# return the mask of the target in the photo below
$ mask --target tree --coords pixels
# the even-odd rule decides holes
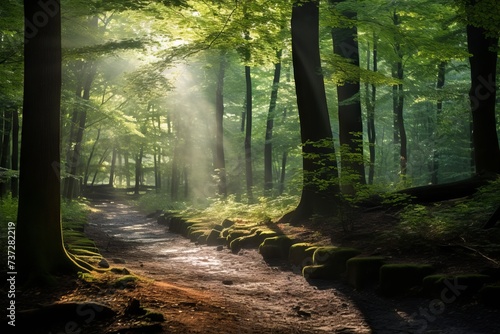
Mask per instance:
[[[349,22],[341,22],[339,27],[333,27],[331,31],[333,43],[333,49],[335,54],[347,60],[349,64],[355,67],[354,73],[351,78],[342,83],[337,84],[338,111],[339,127],[339,139],[341,147],[340,153],[341,157],[341,170],[343,187],[343,191],[349,193],[354,193],[353,183],[357,183],[366,184],[363,156],[363,143],[362,139],[363,127],[360,94],[359,57],[359,50],[357,36],[357,27],[352,21],[356,19],[356,12],[349,10],[343,10],[341,14],[342,19]],[[335,6],[345,0],[330,0],[330,3]]]
[[[297,2],[293,5],[291,22],[292,40],[292,51],[297,103],[299,113],[303,160],[303,182],[301,198],[297,208],[284,216],[281,220],[295,221],[307,218],[314,214],[323,213],[331,213],[335,206],[333,202],[337,190],[335,184],[338,180],[338,174],[333,143],[331,127],[329,118],[323,77],[320,70],[321,66],[319,47],[319,14],[318,1],[310,1],[308,2]]]
[[[280,79],[281,71],[281,55],[282,51],[280,50],[277,54],[278,61],[275,65],[275,67],[269,107],[266,125],[265,139],[264,156],[264,190],[266,195],[270,195],[273,188],[272,159],[273,155],[272,154],[273,150],[272,141],[273,135],[274,119],[276,110],[276,106],[278,95],[278,91]],[[285,161],[286,164],[286,158]],[[284,177],[284,171],[283,174]]]
[[[472,116],[472,128],[476,173],[500,173],[500,151],[497,132],[497,124],[495,115],[496,97],[496,80],[498,40],[499,34],[497,17],[492,17],[493,23],[487,21],[491,13],[498,13],[499,3],[492,1],[486,1],[470,0],[465,2],[468,22],[467,27],[467,40],[468,50],[471,55],[469,59],[471,72],[471,83],[469,94]],[[490,24],[493,30],[489,29]]]
[[[65,250],[62,239],[60,208],[60,113],[61,81],[61,24],[60,1],[54,0],[49,5],[43,2],[24,1],[25,29],[25,73],[23,107],[23,131],[21,145],[19,204],[16,233],[17,243],[17,269],[22,279],[31,280],[45,279],[54,274],[74,271],[77,267]]]

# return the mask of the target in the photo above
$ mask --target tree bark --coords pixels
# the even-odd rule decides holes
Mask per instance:
[[[245,164],[246,186],[248,202],[251,203],[253,202],[253,180],[252,157],[252,149],[251,145],[252,133],[252,107],[252,89],[251,70],[250,66],[245,66],[246,95],[246,115],[245,138],[244,142],[245,156]]]
[[[96,138],[94,142],[91,150],[88,157],[84,175],[84,179],[83,184],[84,187],[87,186],[88,180],[89,178],[90,166],[93,156],[95,152],[96,147],[100,137],[101,130],[100,126],[98,129]]]
[[[371,87],[371,92],[369,83],[365,84],[366,95],[367,117],[367,132],[369,147],[369,160],[370,162],[368,176],[368,184],[373,184],[374,180],[375,171],[376,153],[376,138],[375,117],[376,95],[376,85],[372,84]],[[373,58],[372,60],[373,64],[372,68],[373,72],[377,72],[378,68],[378,50],[377,52],[378,41],[377,43],[378,38],[374,32],[373,39],[373,48],[372,52]],[[367,69],[370,70],[370,51],[368,48],[367,55]]]
[[[81,159],[81,150],[87,117],[87,106],[84,105],[80,108],[74,145],[74,150],[72,153],[72,157],[69,168],[69,174],[67,180],[68,184],[67,191],[65,195],[65,198],[70,201],[75,197],[75,187],[78,181],[77,174]],[[96,68],[92,61],[85,68],[85,78],[83,86],[82,98],[84,103],[88,103],[90,99],[90,89],[96,73]]]
[[[74,272],[78,266],[69,257],[63,245],[60,210],[60,109],[61,87],[61,23],[60,2],[55,0],[50,3],[50,12],[43,8],[44,2],[24,1],[25,32],[24,65],[23,128],[21,147],[19,207],[16,231],[16,267],[20,280],[26,280],[32,283],[38,283],[49,280],[51,275],[67,272]],[[45,13],[45,25],[38,27],[33,25],[40,13]]]
[[[135,161],[135,179],[134,194],[137,195],[139,194],[140,187],[142,176],[142,166],[143,152],[144,148],[141,144],[140,151],[137,155]]]
[[[297,2],[293,4],[291,21],[292,39],[292,53],[297,101],[300,124],[303,159],[303,182],[301,199],[297,208],[283,217],[281,221],[298,221],[309,218],[314,214],[329,214],[334,212],[336,199],[338,192],[338,174],[333,143],[332,134],[327,105],[323,77],[321,73],[321,63],[319,49],[319,15],[318,0],[308,2]]]
[[[117,151],[117,147],[113,148],[111,163],[110,170],[109,182],[109,186],[113,187],[114,183],[115,175],[116,163]]]
[[[439,132],[441,123],[442,111],[443,102],[441,97],[439,96],[436,103],[436,119],[434,133],[434,146],[432,162],[431,179],[431,184],[438,184],[439,182],[438,174],[439,168],[439,150],[438,150],[440,142],[439,138],[440,138]],[[445,85],[445,74],[447,61],[443,61],[438,64],[438,72],[437,76],[436,89],[439,95]]]
[[[354,184],[358,183],[362,184],[366,184],[365,172],[363,154],[363,140],[362,140],[363,128],[360,95],[359,75],[356,81],[345,82],[341,85],[337,85],[338,109],[339,129],[339,139],[341,147],[340,153],[341,157],[341,180],[343,192],[354,194]],[[333,43],[333,49],[335,54],[347,59],[352,64],[359,67],[359,50],[357,38],[357,29],[355,25],[350,27],[332,28],[331,32]],[[346,11],[341,14],[349,19],[356,19],[356,13],[351,11]],[[330,0],[331,4],[336,5],[344,0]]]
[[[472,55],[469,59],[471,70],[471,85],[469,93],[472,115],[472,129],[474,149],[474,157],[476,173],[500,173],[500,151],[497,132],[497,124],[495,115],[496,97],[496,78],[497,58],[498,38],[486,37],[484,28],[467,25],[467,31],[468,51]]]
[[[267,196],[271,195],[273,188],[272,161],[273,146],[272,145],[273,134],[274,120],[275,115],[281,71],[281,50],[277,54],[278,58],[278,62],[275,64],[275,68],[271,93],[270,102],[267,119],[266,126],[265,140],[264,155],[264,191]]]
[[[12,142],[11,169],[14,171],[18,171],[19,167],[19,115],[17,109],[13,112],[12,135]],[[11,190],[13,199],[18,197],[19,179],[17,175],[11,178]]]
[[[0,167],[7,169],[10,169],[9,163],[11,154],[10,149],[11,139],[12,125],[12,121],[13,113],[12,106],[8,105],[4,112],[4,122],[1,151],[0,163]],[[0,198],[5,196],[7,192],[7,188],[8,184],[7,179],[3,179],[5,180],[0,180]]]
[[[408,156],[407,149],[407,138],[403,115],[404,107],[404,93],[402,80],[404,79],[404,73],[401,46],[399,41],[395,41],[394,49],[398,60],[394,66],[393,73],[393,77],[401,81],[398,85],[393,85],[393,101],[394,123],[394,140],[396,144],[399,144],[399,153],[398,157],[400,169],[400,179],[404,182],[406,182]],[[399,26],[400,22],[399,15],[394,11],[393,18],[393,22],[395,26]]]

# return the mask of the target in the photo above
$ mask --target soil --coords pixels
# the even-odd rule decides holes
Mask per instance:
[[[64,323],[46,327],[40,326],[31,333],[202,333],[206,334],[273,333],[319,334],[324,333],[397,333],[500,334],[500,311],[486,308],[475,301],[443,303],[436,304],[436,300],[414,297],[391,299],[380,297],[375,289],[357,291],[341,281],[305,280],[296,269],[283,262],[265,262],[256,250],[250,249],[234,254],[228,249],[197,245],[178,235],[170,233],[166,227],[159,224],[122,199],[101,199],[92,200],[93,211],[85,232],[95,243],[114,271],[76,279],[68,277],[60,280],[64,284],[56,289],[34,289],[18,291],[18,308],[23,309],[33,308],[40,304],[73,301],[94,301],[110,306],[118,314],[107,320],[98,321],[94,313],[82,318],[76,327]],[[304,240],[328,244],[332,242],[332,235],[338,235],[337,244],[360,247],[367,255],[384,254],[396,261],[431,262],[444,271],[451,272],[491,265],[490,261],[470,252],[436,254],[424,248],[411,253],[406,250],[373,243],[374,230],[390,228],[395,222],[390,216],[376,212],[364,216],[363,228],[357,228],[347,234],[341,227],[322,232],[320,222],[300,226],[278,225],[282,230]],[[144,309],[150,312],[144,316]]]

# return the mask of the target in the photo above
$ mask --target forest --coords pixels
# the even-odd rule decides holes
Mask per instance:
[[[5,0],[0,3],[0,268],[7,278],[0,288],[7,314],[6,329],[12,332],[17,315],[18,326],[50,316],[33,311],[32,291],[39,291],[40,304],[76,300],[37,290],[47,286],[67,291],[114,279],[115,271],[102,264],[131,248],[112,223],[121,219],[129,226],[132,241],[136,225],[151,218],[157,223],[149,233],[164,225],[201,245],[228,247],[228,257],[254,248],[268,261],[286,258],[293,262],[294,252],[300,252],[299,277],[350,281],[350,259],[367,261],[377,274],[377,295],[393,296],[383,277],[394,268],[398,281],[408,280],[400,267],[402,262],[417,262],[420,279],[423,288],[439,289],[456,275],[467,276],[461,285],[477,291],[465,302],[487,309],[473,310],[494,319],[500,304],[500,152],[497,87],[500,4],[495,0],[327,0],[270,1],[266,0],[42,0],[36,1]],[[115,333],[149,332],[198,333],[193,324],[182,322],[184,327],[120,328],[115,321],[106,331],[93,323],[83,333]],[[253,327],[254,332],[289,333],[292,326],[299,333],[324,333],[287,322],[276,327]],[[367,323],[345,333],[383,332],[373,315],[360,313]],[[242,329],[225,317],[213,333],[240,333]],[[475,324],[456,333],[492,333],[500,327],[498,321],[479,329]],[[449,326],[446,316],[442,322],[426,319],[426,326]],[[336,257],[343,257],[342,272],[332,270]],[[129,263],[119,273],[144,270]],[[302,319],[317,314],[300,309],[295,310]],[[40,330],[40,334],[60,330],[60,324]],[[194,274],[180,270],[199,289]],[[237,280],[216,278],[231,288]],[[124,313],[131,324],[131,303]],[[75,313],[72,305],[57,314]],[[113,251],[113,241],[125,243]],[[124,300],[139,293],[115,297]],[[134,287],[151,290],[134,281]],[[421,269],[432,262],[433,270]],[[133,209],[144,214],[135,218]],[[337,333],[338,327],[323,332]],[[158,241],[157,248],[168,247]]]

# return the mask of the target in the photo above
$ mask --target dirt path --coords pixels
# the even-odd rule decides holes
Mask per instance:
[[[282,263],[266,263],[255,250],[246,250],[234,255],[228,249],[218,250],[214,247],[197,246],[183,237],[169,233],[167,229],[123,202],[93,201],[93,206],[100,211],[92,215],[87,232],[96,242],[104,257],[110,261],[114,259],[124,260],[127,269],[154,280],[152,295],[157,294],[156,299],[149,295],[146,301],[167,313],[167,320],[182,322],[185,327],[184,333],[343,333],[397,333],[500,334],[500,323],[496,312],[480,309],[478,305],[436,304],[424,299],[409,299],[394,301],[380,298],[372,291],[357,292],[341,282],[319,281],[310,283]],[[161,289],[176,289],[189,302],[172,302],[173,297]],[[171,308],[185,306],[179,313]]]

